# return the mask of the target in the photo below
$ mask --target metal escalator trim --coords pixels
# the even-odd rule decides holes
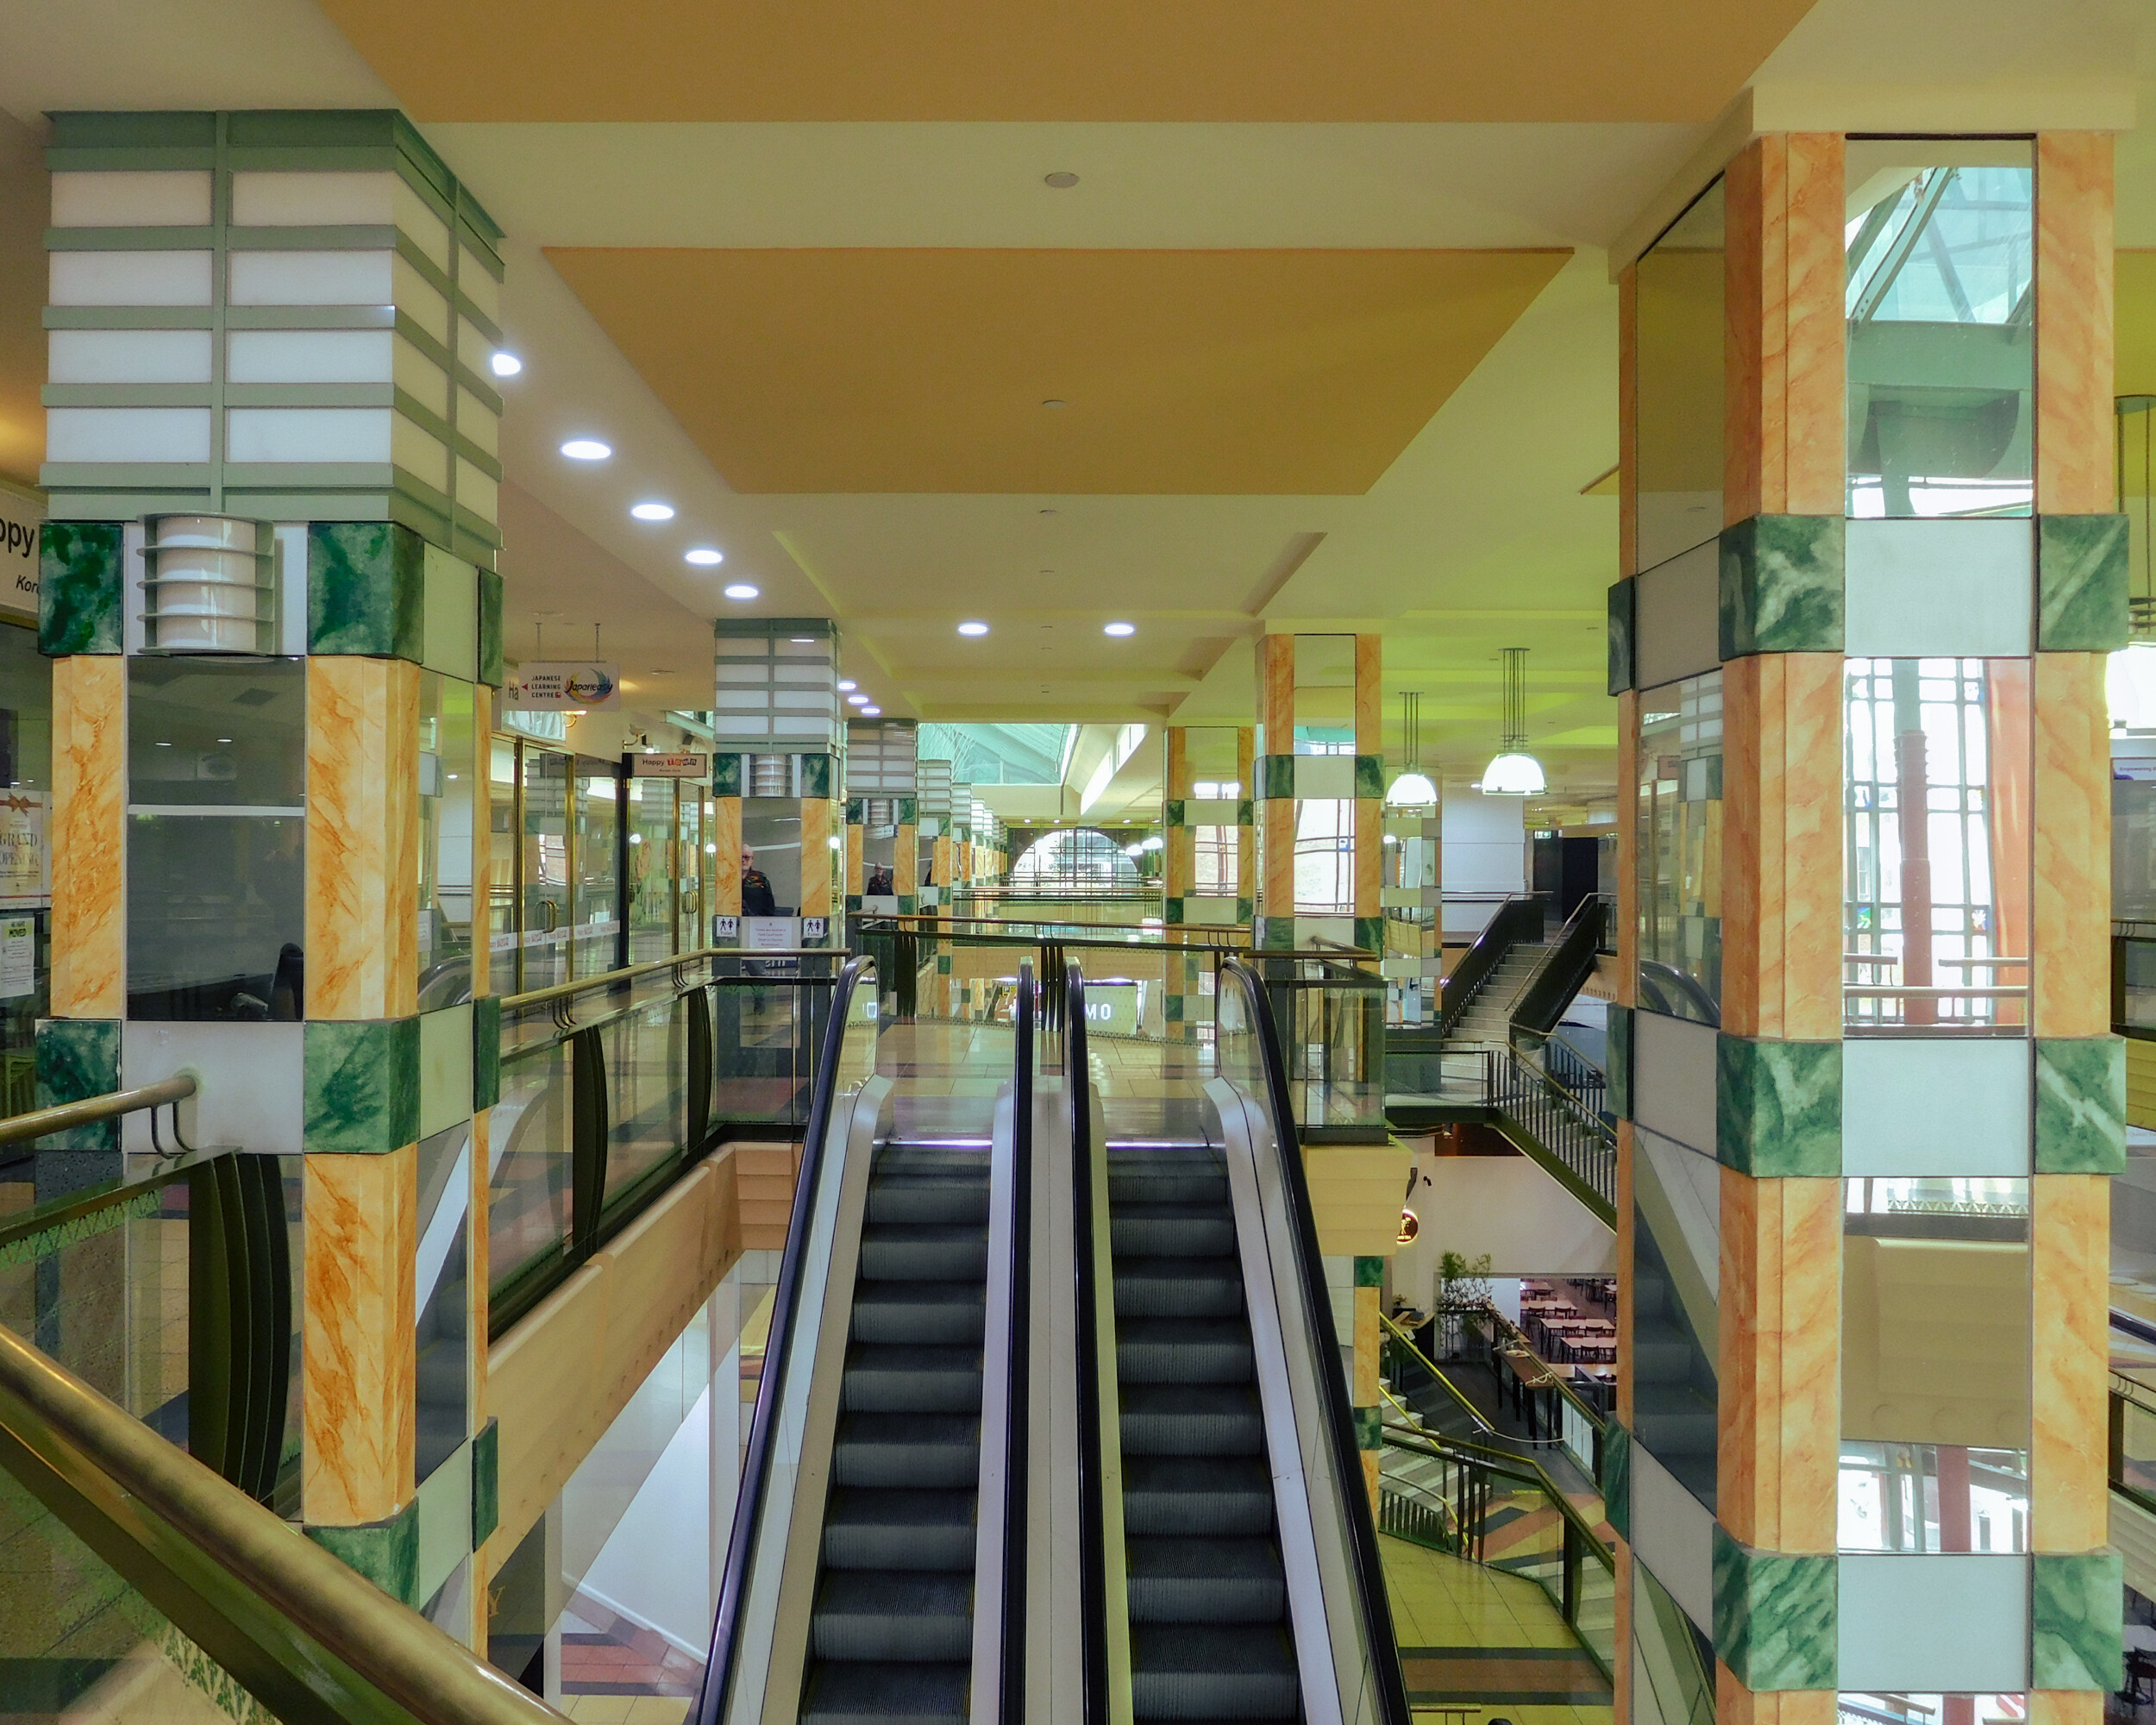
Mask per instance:
[[[718,1725],[725,1717],[740,1660],[751,1563],[764,1517],[781,1436],[778,1428],[780,1400],[797,1370],[792,1346],[815,1213],[823,1193],[830,1134],[843,1124],[835,1116],[843,1049],[856,988],[875,986],[874,961],[856,957],[846,964],[835,987],[822,1056],[817,1067],[799,1174],[774,1301],[768,1344],[760,1377],[727,1556],[720,1582],[711,1650],[693,1716],[698,1725]]]
[[[1369,1634],[1376,1684],[1375,1716],[1380,1725],[1411,1725],[1411,1714],[1376,1536],[1334,1323],[1280,1043],[1266,988],[1252,968],[1238,957],[1221,966],[1222,983],[1240,988],[1263,1052],[1268,1106],[1274,1120],[1273,1147],[1284,1196],[1306,1328],[1315,1341],[1321,1408],[1318,1410],[1339,1490],[1338,1509],[1347,1538],[1348,1555]]]

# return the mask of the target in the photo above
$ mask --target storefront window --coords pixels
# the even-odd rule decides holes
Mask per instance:
[[[473,875],[476,767],[473,685],[435,673],[422,672],[419,751],[420,869],[417,936],[418,945],[418,1006],[423,1013],[471,998],[473,911]]]
[[[28,1112],[34,1104],[34,1030],[36,1019],[49,1012],[50,883],[47,838],[50,793],[51,718],[51,663],[38,652],[35,629],[0,623],[0,783],[7,793],[0,800],[0,1116]]]
[[[1641,694],[1638,763],[1639,878],[1638,888],[1639,1001],[1646,1009],[1709,1024],[1720,1023],[1721,980],[1722,674],[1718,671]]]
[[[1850,659],[1846,669],[1844,1022],[1852,1032],[2023,1034],[2027,1026],[2032,750],[2029,663],[2022,659]]]

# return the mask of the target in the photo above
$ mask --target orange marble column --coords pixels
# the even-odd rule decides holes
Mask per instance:
[[[307,794],[304,925],[306,1015],[310,1020],[398,1018],[417,1012],[418,667],[404,660],[318,656],[309,661],[307,684]]]
[[[2030,975],[2032,1033],[2046,1038],[2109,1034],[2110,774],[2104,655],[2061,652],[2034,655],[2034,733],[2033,914]]]
[[[127,661],[120,656],[68,656],[52,661],[53,699],[50,984],[51,1015],[56,1018],[119,1019],[125,1013],[125,888],[127,754]]]
[[[1836,134],[1787,134],[1758,138],[1740,152],[1726,170],[1725,525],[1759,514],[1842,515],[1846,492],[1845,363],[1844,140]]]
[[[2034,308],[2038,369],[2035,436],[2037,513],[2108,513],[2115,505],[2114,343],[2115,332],[2113,139],[2105,133],[2046,133],[2036,143],[2035,238],[2037,290]]]
[[[2030,1465],[2031,1549],[2058,1553],[2092,1551],[2107,1544],[2109,1495],[2106,1461],[2109,1376],[2109,1176],[2050,1173],[2034,1177],[2032,1208],[2033,1414]]]
[[[1237,890],[1240,897],[1256,901],[1257,873],[1257,832],[1254,823],[1238,825]],[[1254,799],[1255,747],[1256,728],[1245,726],[1237,729],[1237,781],[1242,799]]]
[[[800,916],[829,918],[832,913],[830,848],[831,804],[824,799],[804,799],[800,804]]]
[[[417,1248],[417,1147],[408,1146],[387,1155],[311,1155],[304,1157],[304,1253],[303,1514],[310,1526],[350,1527],[384,1520],[402,1508],[415,1490],[416,1364],[413,1264]]]
[[[1259,717],[1264,731],[1263,747],[1268,758],[1293,757],[1294,744],[1294,637],[1281,634],[1263,636],[1258,643]],[[1271,794],[1275,787],[1268,786],[1262,814],[1263,875],[1257,913],[1267,920],[1292,919],[1294,913],[1295,803],[1292,798]]]
[[[742,878],[741,858],[743,831],[742,800],[738,798],[722,796],[714,799],[711,842],[718,847],[714,855],[712,916],[738,917],[742,914]]]

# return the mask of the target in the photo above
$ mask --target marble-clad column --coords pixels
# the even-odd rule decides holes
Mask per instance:
[[[1263,859],[1257,910],[1257,944],[1261,947],[1293,947],[1295,906],[1294,862],[1296,807],[1294,791],[1295,637],[1287,634],[1269,634],[1260,638],[1257,648],[1259,712],[1263,753],[1257,760],[1256,796],[1259,803],[1259,841]]]
[[[1353,725],[1354,741],[1352,913],[1355,946],[1382,958],[1383,924],[1382,908],[1384,769],[1382,731],[1382,637],[1359,634],[1354,637]]]

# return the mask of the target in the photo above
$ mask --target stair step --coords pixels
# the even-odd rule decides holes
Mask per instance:
[[[1116,1330],[1118,1377],[1124,1383],[1222,1384],[1250,1382],[1254,1373],[1253,1351],[1247,1322],[1241,1319],[1133,1318],[1119,1320]]]
[[[982,1354],[980,1346],[869,1344],[855,1343],[849,1346],[842,1381],[842,1400],[848,1411],[864,1413],[943,1413],[978,1416],[982,1399]]]
[[[985,1287],[981,1283],[864,1282],[857,1286],[852,1311],[852,1335],[856,1341],[878,1343],[981,1344],[985,1327]]]
[[[834,1447],[833,1479],[839,1485],[873,1488],[978,1488],[980,1421],[978,1414],[854,1414],[841,1416]]]
[[[1270,1533],[1274,1521],[1273,1484],[1263,1461],[1257,1458],[1146,1456],[1127,1455],[1123,1458],[1124,1521],[1130,1535],[1257,1535]]]
[[[985,1169],[977,1177],[961,1178],[928,1176],[872,1176],[868,1195],[865,1219],[868,1224],[985,1224],[988,1218],[989,1191]]]
[[[1234,1217],[1225,1201],[1219,1202],[1125,1202],[1112,1207],[1111,1223],[1112,1250],[1120,1256],[1217,1256],[1234,1253],[1237,1245]]]
[[[890,1281],[941,1281],[980,1280],[986,1276],[987,1243],[986,1226],[881,1224],[864,1226],[862,1235],[860,1273],[864,1279]]]
[[[1238,1720],[1294,1718],[1299,1711],[1297,1667],[1284,1624],[1257,1625],[1133,1625],[1131,1631],[1132,1699],[1134,1714],[1140,1719]]]
[[[833,1491],[825,1514],[823,1544],[824,1562],[831,1568],[881,1571],[940,1571],[973,1572],[976,1552],[976,1492],[971,1490],[869,1490],[842,1487]]]
[[[1120,1386],[1119,1438],[1125,1455],[1169,1456],[1257,1456],[1264,1453],[1263,1423],[1256,1396],[1248,1386],[1222,1386],[1195,1396],[1182,1385],[1140,1383]]]
[[[1188,1258],[1158,1257],[1118,1257],[1113,1264],[1115,1310],[1119,1319],[1152,1317],[1228,1317],[1240,1315],[1244,1309],[1240,1263],[1232,1257]]]
[[[1286,1604],[1282,1559],[1270,1537],[1146,1537],[1129,1538],[1125,1547],[1131,1622],[1194,1624],[1266,1622],[1282,1616]]]
[[[828,1571],[818,1585],[812,1623],[812,1648],[817,1659],[849,1661],[954,1661],[970,1659],[973,1578],[907,1571]]]
[[[963,1661],[911,1664],[899,1666],[838,1663],[812,1665],[804,1695],[800,1717],[804,1725],[968,1725],[970,1659]]]

